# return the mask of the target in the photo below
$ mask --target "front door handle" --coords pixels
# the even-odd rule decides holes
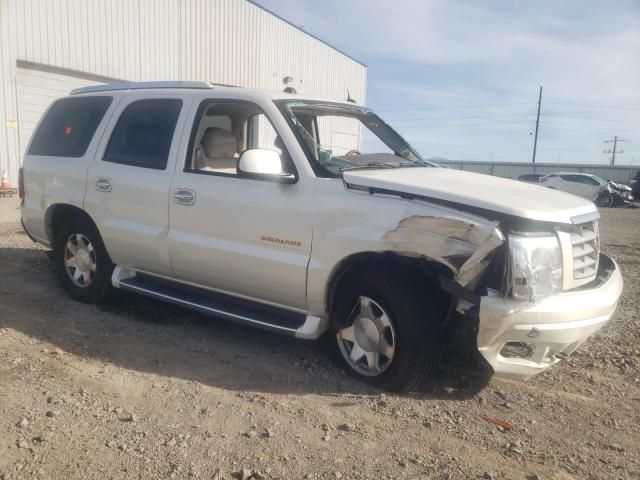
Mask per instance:
[[[181,205],[190,206],[194,204],[196,196],[195,195],[195,191],[188,189],[184,189],[180,188],[182,189],[177,189],[173,192],[173,196],[174,202]]]
[[[106,178],[98,178],[95,183],[95,186],[97,190],[104,192],[110,192],[112,189],[112,184],[110,179]]]

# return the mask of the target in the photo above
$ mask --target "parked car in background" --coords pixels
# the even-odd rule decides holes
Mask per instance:
[[[528,182],[535,183],[539,183],[541,178],[545,177],[547,175],[545,174],[535,173],[531,173],[529,174],[525,174],[518,177],[518,180]]]
[[[546,176],[540,179],[540,183],[549,188],[560,190],[591,200],[599,206],[604,207],[611,207],[621,205],[630,205],[633,200],[631,188],[608,180],[604,180],[597,176],[589,174],[565,172],[558,172]]]

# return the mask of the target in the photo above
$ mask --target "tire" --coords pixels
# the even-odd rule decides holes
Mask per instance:
[[[602,207],[607,208],[613,207],[615,201],[613,195],[610,193],[603,193],[598,199],[598,205]]]
[[[342,291],[337,292],[331,317],[331,327],[326,337],[333,357],[349,374],[377,388],[395,392],[416,392],[424,390],[438,367],[442,351],[441,328],[443,316],[426,291],[420,290],[415,286],[421,282],[402,281],[397,276],[384,271],[367,271],[360,275],[341,281]],[[357,347],[365,351],[362,358]],[[390,357],[381,353],[383,351],[391,353]],[[369,305],[368,309],[363,307],[363,302]],[[367,318],[373,315],[374,319]]]
[[[56,235],[53,251],[53,255],[57,273],[63,287],[68,294],[76,300],[85,303],[100,303],[106,301],[112,293],[111,276],[114,268],[100,235],[95,226],[90,220],[80,217],[76,217],[68,220],[60,227]]]

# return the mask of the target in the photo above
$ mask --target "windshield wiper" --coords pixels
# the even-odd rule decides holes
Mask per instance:
[[[363,165],[357,165],[345,167],[341,168],[340,171],[345,171],[362,169],[381,168],[399,168],[398,164],[385,163],[381,162],[370,162]]]

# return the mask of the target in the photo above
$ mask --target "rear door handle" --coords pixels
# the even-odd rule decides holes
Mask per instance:
[[[196,197],[194,191],[190,189],[185,189],[179,188],[181,189],[176,189],[173,193],[173,198],[175,203],[182,205],[189,206],[194,205]]]
[[[104,192],[110,192],[112,189],[112,184],[110,179],[106,178],[98,178],[95,183],[95,186],[97,190]]]

